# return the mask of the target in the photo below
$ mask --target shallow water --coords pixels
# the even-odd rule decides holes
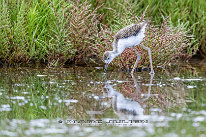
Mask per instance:
[[[172,136],[199,136],[204,137],[206,134],[206,109],[206,66],[196,67],[188,65],[177,65],[166,68],[168,69],[157,68],[154,76],[146,72],[137,72],[132,76],[127,72],[123,72],[116,70],[108,71],[106,75],[103,74],[103,68],[87,68],[79,67],[55,69],[40,69],[22,68],[16,69],[12,68],[0,69],[0,136],[87,136],[91,137],[96,136]]]

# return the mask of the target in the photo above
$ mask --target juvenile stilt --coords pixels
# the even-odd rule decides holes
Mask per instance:
[[[103,59],[106,64],[105,67],[105,73],[109,64],[115,57],[119,55],[127,48],[131,48],[135,47],[135,46],[140,44],[143,40],[145,36],[145,31],[148,21],[144,21],[144,22],[137,24],[133,24],[126,27],[120,30],[114,37],[113,47],[113,51],[106,51],[103,56]],[[149,48],[142,45],[142,47],[146,49],[148,52],[150,60],[151,72],[149,73],[154,74],[154,72],[152,64],[151,52]],[[131,72],[132,73],[134,73],[134,71],[137,66],[139,59],[140,61],[140,56],[135,48],[135,52],[137,55],[137,59],[133,68]]]

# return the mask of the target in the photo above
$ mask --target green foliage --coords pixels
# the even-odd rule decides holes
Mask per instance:
[[[9,20],[9,12],[4,1],[1,1],[0,8],[0,31],[1,29],[0,34],[0,58],[4,58],[2,57],[8,58],[9,54],[9,46],[8,46],[10,42],[12,45],[10,38],[11,40],[12,35],[11,37],[10,31],[11,33],[11,27],[10,29],[11,24]]]
[[[51,1],[47,0],[43,1],[34,1],[30,2],[28,1],[20,0],[16,3],[12,0],[7,2],[1,1],[0,6],[1,4],[1,14],[0,19],[1,17],[0,23],[1,29],[0,36],[2,40],[1,43],[1,48],[0,52],[1,52],[0,58],[10,63],[15,62],[24,62],[30,60],[37,60],[43,59],[47,60],[54,56],[57,57],[64,55],[65,56],[64,61],[68,55],[68,49],[70,48],[70,44],[67,38],[67,30],[65,29],[65,25],[66,21],[65,12],[69,7],[70,3],[62,1],[57,1],[55,0]]]
[[[187,57],[195,53],[198,43],[204,43],[205,31],[205,9],[203,8],[205,3],[201,0],[197,2],[192,0],[181,2],[165,1],[165,2],[153,0],[151,1],[135,1],[131,0],[127,1],[120,0],[114,1],[79,0],[75,1],[57,0],[36,0],[32,1],[20,0],[10,0],[6,1],[0,1],[0,60],[10,64],[19,63],[26,63],[32,60],[37,62],[41,60],[48,62],[48,65],[54,67],[54,66],[63,65],[66,61],[78,64],[82,63],[86,64],[89,59],[96,63],[95,60],[89,57],[96,56],[101,60],[103,52],[110,49],[113,39],[114,34],[123,27],[132,23],[137,23],[140,18],[136,15],[141,15],[145,9],[146,6],[149,6],[145,16],[150,18],[152,24],[162,24],[164,17],[170,16],[167,25],[171,31],[167,31],[175,35],[181,33],[183,37],[176,46],[183,44],[185,46],[181,46],[181,50],[174,50],[174,53],[178,51],[178,58],[183,52],[187,53]],[[165,62],[170,62],[172,58],[168,58],[163,61],[159,60],[154,64],[165,64]],[[196,39],[188,38],[188,33],[186,33],[189,28],[190,35]],[[170,54],[173,58],[177,57],[177,54]],[[133,64],[133,59],[127,63]],[[187,47],[186,52],[182,48]],[[146,41],[149,42],[150,35]],[[163,51],[161,55],[166,54]],[[148,45],[148,47],[152,47],[152,45]],[[167,32],[166,38],[169,34]],[[159,28],[156,25],[155,28]],[[149,35],[152,32],[148,32]]]
[[[63,64],[68,60],[75,62],[81,61],[86,55],[92,52],[91,45],[93,45],[98,37],[99,29],[98,27],[100,19],[100,15],[98,15],[96,10],[92,10],[91,6],[86,2],[82,3],[78,1],[70,2],[63,0],[58,1],[56,0],[49,0],[41,1],[37,0],[29,2],[29,1],[20,0],[16,2],[13,0],[7,2],[1,1],[0,3],[1,7],[0,24],[1,29],[0,34],[0,38],[2,39],[1,44],[0,53],[1,51],[0,59],[6,61],[7,63],[22,62],[26,62],[30,60],[38,61],[42,59],[49,62],[49,66],[55,66]]]

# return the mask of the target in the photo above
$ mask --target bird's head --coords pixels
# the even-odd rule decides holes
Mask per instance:
[[[103,59],[106,64],[108,64],[114,59],[113,55],[111,51],[106,51],[103,56]]]
[[[103,59],[106,64],[105,69],[107,69],[107,67],[109,64],[115,57],[112,51],[106,51],[103,56]]]

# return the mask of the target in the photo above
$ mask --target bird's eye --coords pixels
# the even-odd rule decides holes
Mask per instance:
[[[111,58],[108,57],[107,59],[109,60]]]

